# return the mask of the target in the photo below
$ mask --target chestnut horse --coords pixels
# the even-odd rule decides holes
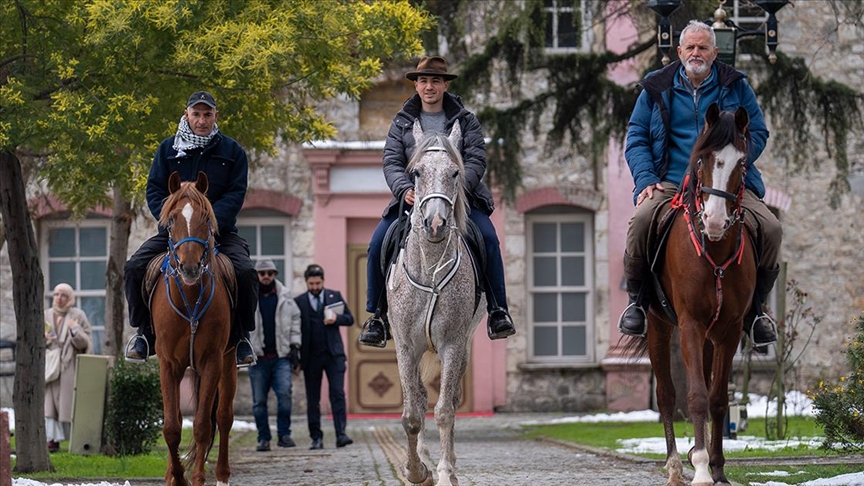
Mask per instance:
[[[169,250],[162,263],[162,273],[152,293],[151,306],[159,362],[164,417],[163,434],[169,450],[169,461],[166,473],[166,486],[187,485],[184,468],[192,466],[191,483],[196,486],[205,484],[205,462],[214,442],[217,425],[220,433],[218,458],[215,470],[217,485],[229,485],[229,433],[233,423],[233,400],[238,382],[234,353],[227,349],[231,324],[231,295],[226,283],[233,279],[230,261],[226,266],[215,253],[214,233],[217,226],[212,206],[205,196],[208,186],[207,176],[200,171],[195,182],[182,182],[176,171],[169,178],[169,195],[164,204],[159,222],[169,233]],[[194,385],[195,415],[193,425],[194,444],[187,453],[185,463],[181,463],[178,451],[182,427],[182,415],[180,407],[180,384],[188,367],[195,371]]]
[[[735,353],[741,338],[744,317],[752,302],[755,287],[756,257],[743,220],[742,203],[748,149],[747,145],[749,117],[743,107],[734,112],[721,112],[715,103],[707,111],[704,130],[695,144],[684,181],[671,206],[676,207],[658,278],[665,299],[655,299],[648,316],[647,348],[656,379],[657,400],[666,438],[668,485],[684,485],[682,462],[676,448],[673,425],[675,390],[670,369],[670,346],[675,323],[663,308],[663,304],[671,304],[677,316],[677,324],[689,387],[687,399],[689,416],[693,423],[695,444],[687,455],[696,472],[692,485],[728,484],[724,471],[723,436],[724,419],[728,406],[728,381]]]

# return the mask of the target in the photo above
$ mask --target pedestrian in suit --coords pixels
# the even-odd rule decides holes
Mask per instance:
[[[323,373],[326,373],[329,385],[329,396],[336,435],[336,447],[343,447],[353,443],[353,439],[346,435],[347,411],[344,389],[344,376],[346,369],[346,357],[339,327],[354,325],[354,319],[347,304],[338,290],[324,288],[324,270],[320,265],[310,264],[304,272],[304,277],[308,290],[294,299],[301,312],[301,366],[303,370],[307,400],[307,416],[310,435],[312,441],[310,449],[323,449],[323,433],[321,429],[320,403]]]

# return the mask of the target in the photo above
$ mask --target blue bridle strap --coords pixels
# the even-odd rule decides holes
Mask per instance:
[[[169,235],[169,250],[161,267],[161,271],[165,278],[166,297],[173,310],[181,317],[189,322],[191,328],[190,351],[190,367],[196,372],[193,353],[194,345],[194,339],[199,322],[211,304],[215,294],[215,276],[210,270],[210,264],[205,265],[198,282],[199,294],[193,309],[185,294],[177,269],[171,265],[172,254],[176,258],[175,250],[182,244],[188,242],[200,243],[205,249],[201,258],[202,265],[209,254],[209,241],[195,237],[183,238],[175,244]],[[171,297],[170,288],[172,276],[175,285],[183,301],[185,311],[177,306]],[[208,298],[201,306],[205,291],[205,286],[201,280],[202,276],[210,276],[209,285],[210,289]],[[215,255],[217,250],[211,251]]]

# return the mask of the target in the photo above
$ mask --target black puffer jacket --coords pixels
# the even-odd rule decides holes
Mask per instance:
[[[490,190],[482,180],[486,169],[485,144],[481,126],[475,115],[465,108],[459,96],[444,92],[443,107],[446,118],[446,129],[448,133],[455,122],[459,122],[463,137],[461,151],[465,167],[466,189],[471,206],[490,215],[494,209],[494,203]],[[416,143],[412,131],[414,121],[419,118],[422,107],[420,96],[416,94],[407,100],[392,122],[385,145],[383,157],[383,169],[386,181],[394,196],[383,213],[385,217],[392,211],[398,210],[399,199],[409,189],[414,188],[414,183],[405,168],[413,153]]]

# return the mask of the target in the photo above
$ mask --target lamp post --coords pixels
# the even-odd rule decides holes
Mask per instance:
[[[724,6],[727,0],[720,0],[718,8],[714,13],[714,21],[712,25],[715,34],[718,50],[718,60],[734,66],[737,50],[737,42],[739,38],[754,36],[764,36],[766,46],[769,51],[769,62],[774,63],[776,59],[776,48],[778,44],[778,22],[775,14],[790,1],[788,0],[754,0],[754,3],[769,15],[763,28],[749,30],[743,29],[727,18]],[[675,32],[668,17],[681,6],[681,0],[649,0],[647,6],[657,13],[661,17],[658,26],[658,47],[663,54],[662,63],[666,66],[670,61],[669,52],[673,45],[673,37],[681,33]]]

